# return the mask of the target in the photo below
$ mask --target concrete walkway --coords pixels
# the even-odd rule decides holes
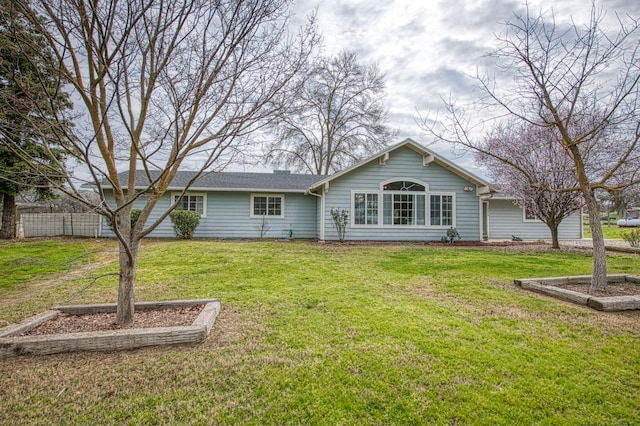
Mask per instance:
[[[560,245],[584,247],[593,247],[592,239],[585,239],[587,238],[579,240],[560,240]],[[631,247],[629,243],[623,240],[605,240],[605,246],[620,247],[624,247],[629,248]]]

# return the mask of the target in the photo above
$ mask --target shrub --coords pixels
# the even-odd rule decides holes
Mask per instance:
[[[628,232],[626,232],[622,233],[622,238],[626,241],[633,247],[637,248],[640,247],[640,228],[636,229],[634,229]]]
[[[260,241],[261,240],[263,240],[266,236],[268,232],[270,229],[270,227],[266,219],[266,215],[263,215],[261,221],[255,228],[258,233]]]
[[[456,228],[452,227],[451,227],[447,230],[446,235],[446,241],[452,243],[456,240],[461,240],[461,237],[459,233]]]
[[[200,214],[194,211],[180,210],[174,210],[169,214],[173,227],[174,231],[177,237],[183,239],[191,239],[197,226],[198,226],[200,218]]]
[[[331,208],[331,215],[333,219],[338,235],[340,242],[344,242],[348,220],[348,210],[344,209],[335,209]]]

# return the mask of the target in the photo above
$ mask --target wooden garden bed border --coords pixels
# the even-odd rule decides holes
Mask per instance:
[[[587,306],[602,311],[640,310],[640,296],[593,296],[575,291],[562,288],[556,286],[566,284],[583,284],[588,285],[591,281],[591,276],[578,276],[518,279],[514,280],[515,284],[523,288],[574,303]],[[640,284],[640,277],[638,276],[619,274],[607,275],[608,282],[630,282],[636,284]]]
[[[108,351],[132,349],[149,346],[167,345],[189,343],[198,343],[204,341],[209,333],[221,308],[220,299],[202,299],[198,300],[188,300],[149,302],[140,302],[135,304],[135,310],[149,310],[188,307],[204,304],[202,311],[190,326],[121,329],[117,330],[28,336],[19,335],[63,313],[79,315],[83,314],[116,312],[116,304],[82,305],[61,306],[29,318],[0,330],[0,357],[6,357],[33,354],[42,355],[66,352],[85,351]]]

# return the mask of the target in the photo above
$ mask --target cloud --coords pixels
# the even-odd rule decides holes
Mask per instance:
[[[402,137],[418,137],[419,129],[415,123],[416,110],[424,112],[442,107],[441,96],[459,101],[478,99],[479,95],[476,91],[476,81],[468,76],[486,72],[500,84],[506,84],[513,79],[513,73],[495,69],[495,60],[487,55],[497,47],[496,35],[505,32],[504,22],[514,19],[514,13],[525,13],[525,3],[521,0],[441,0],[437,2],[418,2],[414,0],[388,0],[384,1],[354,0],[347,2],[335,0],[301,0],[296,3],[296,17],[304,16],[317,7],[319,28],[324,34],[325,54],[334,54],[345,48],[355,50],[361,62],[368,64],[375,62],[386,76],[386,103],[389,109],[389,121],[392,126],[399,129]],[[587,23],[590,15],[590,4],[580,0],[528,0],[529,10],[534,14],[552,11],[557,23],[563,25],[573,21],[580,24]],[[616,10],[621,17],[627,14],[640,18],[640,0],[600,0],[598,5],[607,10],[607,25],[616,28]]]

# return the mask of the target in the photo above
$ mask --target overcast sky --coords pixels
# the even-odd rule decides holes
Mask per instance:
[[[431,142],[415,123],[416,109],[424,114],[442,106],[440,96],[461,100],[470,95],[474,81],[463,74],[475,72],[476,68],[488,65],[483,56],[495,46],[495,34],[503,31],[503,22],[512,18],[514,12],[523,12],[525,5],[522,1],[505,0],[297,0],[294,9],[294,25],[298,25],[316,8],[319,28],[324,37],[324,50],[326,54],[334,54],[345,48],[355,50],[362,63],[375,63],[386,76],[386,103],[389,110],[390,125],[399,132],[398,142],[409,136],[425,146]],[[557,24],[573,20],[581,25],[588,22],[591,6],[588,0],[531,0],[528,8],[534,14],[542,11],[554,14]],[[600,0],[597,5],[607,11],[607,22],[615,28],[616,13],[640,18],[640,0]],[[471,167],[470,156],[455,159],[447,146],[435,145],[432,148],[467,167]]]

